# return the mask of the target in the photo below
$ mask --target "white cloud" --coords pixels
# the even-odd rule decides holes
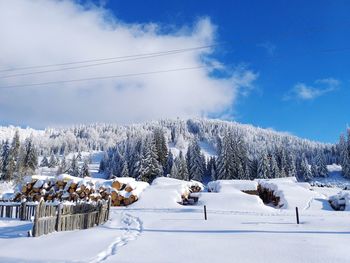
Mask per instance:
[[[323,79],[319,79],[315,81],[313,86],[308,85],[304,83],[298,83],[284,96],[284,100],[296,99],[303,100],[312,100],[323,95],[324,95],[337,89],[340,84],[340,81],[333,78],[327,78]]]
[[[71,124],[77,122],[132,122],[165,117],[187,117],[217,114],[231,108],[243,88],[250,89],[256,77],[254,73],[246,69],[232,70],[227,77],[217,77],[211,69],[201,67],[200,69],[143,76],[60,84],[37,87],[28,87],[0,89],[0,120],[6,123],[27,124],[35,126]],[[0,47],[0,69],[74,61],[162,51],[215,44],[216,28],[208,18],[201,18],[193,25],[187,25],[167,32],[163,27],[155,23],[141,24],[128,24],[119,20],[102,7],[83,6],[71,1],[24,0],[0,1],[0,33],[2,41]],[[80,69],[9,78],[0,78],[0,87],[13,85],[114,75],[210,65],[217,70],[230,70],[211,56],[217,47],[155,58]],[[10,72],[0,72],[2,77]]]

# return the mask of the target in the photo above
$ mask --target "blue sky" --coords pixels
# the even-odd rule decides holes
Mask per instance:
[[[327,1],[257,1],[248,0],[234,1],[179,0],[175,1],[109,0],[77,1],[19,0],[0,2],[0,34],[4,40],[0,46],[0,125],[12,124],[37,128],[95,122],[130,123],[162,118],[205,116],[224,118],[280,131],[286,131],[298,136],[325,142],[335,142],[350,123],[349,105],[350,95],[349,79],[350,56],[350,1]],[[33,75],[33,69],[22,70],[9,73],[1,70],[41,65],[45,65],[146,53],[200,46],[220,43],[209,51],[202,50],[143,60],[65,70],[43,73]],[[182,68],[198,67],[198,70],[134,77],[33,86],[25,85],[50,82]],[[31,74],[15,77],[7,76],[18,72]]]
[[[344,1],[238,1],[137,1],[133,0],[123,1],[106,1],[106,7],[112,11],[119,18],[127,22],[152,22],[182,26],[193,22],[199,17],[208,16],[217,27],[217,41],[226,43],[216,55],[225,63],[235,65],[242,63],[260,74],[255,83],[255,90],[245,97],[241,97],[234,111],[238,121],[289,132],[302,137],[328,142],[334,142],[350,121],[350,110],[349,106],[350,96],[349,78],[350,58],[350,1]],[[329,78],[336,79],[340,83],[334,89],[311,99],[293,98],[285,99],[297,83],[301,83],[316,89],[325,88],[316,81]]]

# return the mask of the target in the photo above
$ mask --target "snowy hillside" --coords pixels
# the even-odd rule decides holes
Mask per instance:
[[[126,140],[128,136],[133,136],[146,134],[157,128],[163,129],[168,142],[174,142],[174,148],[181,150],[186,150],[188,143],[191,139],[196,138],[201,142],[201,146],[208,155],[213,155],[217,154],[217,136],[222,136],[229,130],[236,131],[243,135],[247,143],[257,149],[266,147],[271,149],[275,145],[288,145],[293,148],[300,147],[304,147],[313,148],[331,146],[290,135],[291,134],[266,129],[258,128],[251,125],[241,124],[234,122],[207,119],[167,120],[148,122],[140,124],[126,125],[101,124],[79,125],[68,128],[48,128],[45,130],[36,130],[29,128],[23,129],[19,127],[9,126],[0,126],[0,140],[12,139],[16,131],[19,131],[20,138],[24,139],[32,135],[35,137],[35,141],[41,149],[54,150],[55,147],[68,146],[68,152],[72,147],[73,143],[76,151],[105,149],[113,146],[118,142]]]
[[[328,173],[326,165],[330,165],[341,162],[339,148],[335,145],[325,144],[302,139],[288,134],[267,129],[258,128],[248,125],[218,120],[202,119],[192,119],[184,120],[163,120],[131,125],[119,125],[103,124],[81,125],[68,128],[49,128],[44,131],[37,131],[30,129],[19,129],[16,135],[16,127],[2,127],[0,135],[1,167],[2,178],[7,180],[16,177],[20,177],[24,174],[43,173],[54,171],[61,173],[68,173],[74,176],[88,176],[89,157],[85,158],[81,153],[100,152],[99,158],[100,163],[94,166],[94,174],[105,178],[120,177],[131,177],[151,183],[157,177],[170,175],[171,177],[183,180],[194,180],[204,182],[220,179],[242,179],[296,177],[301,181],[308,181],[315,177],[326,177]],[[11,141],[16,136],[16,144]],[[10,156],[13,151],[17,156]],[[26,159],[26,164],[19,162]]]

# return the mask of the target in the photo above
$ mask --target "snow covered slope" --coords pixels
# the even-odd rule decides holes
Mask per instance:
[[[4,127],[6,126],[0,126],[0,141],[8,139],[11,140],[16,132],[17,130],[19,133],[21,141],[22,140],[31,136],[37,137],[41,137],[45,136],[45,131],[41,130],[36,130],[28,127],[24,129],[20,127],[10,126]]]
[[[49,262],[58,263],[83,262],[94,263],[105,262],[142,263],[217,262],[224,263],[235,262],[252,263],[256,262],[281,263],[292,263],[301,262],[314,263],[349,262],[348,245],[350,241],[349,222],[349,211],[339,212],[320,209],[308,209],[300,211],[301,224],[295,224],[295,211],[287,209],[275,209],[264,205],[257,197],[243,193],[239,189],[253,186],[249,183],[240,184],[234,182],[223,184],[218,192],[202,193],[198,204],[193,206],[181,206],[177,202],[187,182],[165,178],[160,178],[144,191],[137,203],[125,208],[112,208],[110,220],[104,225],[90,229],[55,233],[37,238],[26,237],[27,231],[33,226],[30,222],[0,219],[0,262],[9,263],[19,262],[26,263],[38,263]],[[311,197],[303,191],[309,189],[290,179],[270,181],[267,183],[276,185],[277,189],[283,193],[290,207],[297,202],[296,195],[300,200]],[[204,220],[203,205],[207,205],[208,220]],[[297,192],[292,196],[293,191]]]
[[[28,128],[24,129],[12,126],[4,127],[0,127],[0,140],[11,139],[17,129],[22,140],[31,135],[35,137],[35,142],[44,152],[50,150],[55,147],[67,146],[69,151],[78,149],[82,151],[99,150],[114,146],[118,142],[124,141],[131,136],[142,136],[157,128],[161,128],[164,131],[170,147],[177,156],[179,150],[186,151],[189,141],[195,138],[199,139],[201,148],[203,153],[206,157],[217,155],[217,141],[218,137],[222,137],[228,130],[238,132],[243,135],[248,145],[247,149],[256,151],[263,149],[271,149],[282,145],[287,146],[292,151],[298,150],[302,149],[306,151],[307,149],[331,147],[331,145],[324,144],[296,137],[286,133],[274,131],[270,129],[262,129],[249,125],[219,120],[205,119],[193,119],[161,120],[138,124],[128,125],[97,124],[85,125],[78,125],[67,128],[48,128],[44,130],[36,130]]]

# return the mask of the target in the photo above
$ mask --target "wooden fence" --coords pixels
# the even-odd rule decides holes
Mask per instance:
[[[10,218],[30,221],[34,216],[33,229],[28,234],[35,237],[51,233],[55,231],[66,231],[80,229],[86,229],[102,224],[108,220],[111,202],[110,199],[107,201],[100,201],[96,203],[85,203],[61,204],[46,203],[43,201],[38,204],[24,202],[20,203],[6,202],[0,203],[0,218]]]
[[[110,200],[106,201],[100,201],[97,203],[87,203],[63,204],[59,204],[58,206],[54,206],[41,202],[36,208],[33,228],[31,235],[35,237],[51,233],[55,231],[66,231],[80,229],[87,229],[102,224],[108,220],[110,208]]]
[[[5,202],[0,202],[0,218],[8,218],[24,220],[31,220],[35,213],[36,204],[29,204],[25,202],[21,203]]]

